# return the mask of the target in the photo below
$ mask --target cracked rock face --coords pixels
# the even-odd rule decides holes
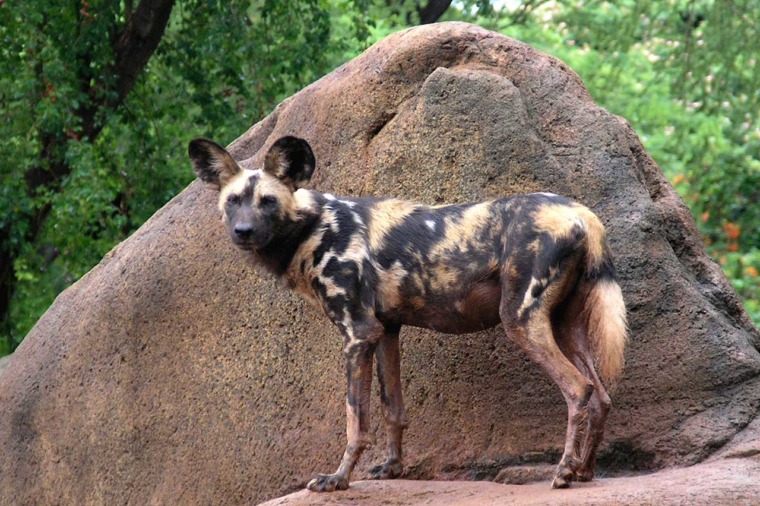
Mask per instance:
[[[578,77],[562,63],[516,41],[467,24],[439,24],[398,32],[286,101],[229,147],[245,168],[259,165],[267,148],[283,134],[304,137],[313,146],[318,166],[311,186],[342,196],[394,195],[433,204],[481,200],[520,192],[551,191],[572,197],[592,208],[606,224],[630,315],[631,337],[624,377],[616,392],[599,463],[602,470],[639,469],[696,463],[722,447],[754,418],[760,405],[760,339],[719,268],[705,254],[691,216],[625,121],[596,106]],[[323,317],[245,261],[229,242],[216,210],[216,194],[195,181],[73,287],[63,293],[35,327],[0,376],[0,495],[23,502],[94,503],[253,503],[301,488],[314,472],[333,472],[344,446],[344,374],[339,333]],[[401,331],[403,387],[411,424],[405,436],[405,461],[411,478],[497,478],[508,481],[543,475],[542,466],[557,461],[564,438],[566,407],[558,389],[497,329],[459,337],[407,328]],[[383,426],[375,407],[372,421],[378,443],[362,457],[356,479],[383,453]]]

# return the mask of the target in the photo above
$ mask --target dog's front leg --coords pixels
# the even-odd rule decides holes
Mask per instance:
[[[396,478],[402,475],[403,471],[401,448],[403,431],[408,426],[403,402],[400,371],[399,326],[386,329],[386,333],[379,343],[375,354],[377,361],[377,373],[380,386],[380,392],[382,411],[384,417],[387,437],[387,457],[385,461],[371,468],[369,472],[372,479],[389,479]]]
[[[379,324],[352,329],[347,329],[344,350],[347,372],[347,392],[346,403],[347,425],[347,445],[340,465],[335,474],[319,474],[306,485],[309,490],[320,492],[325,491],[344,490],[348,488],[351,474],[361,454],[369,443],[370,420],[369,416],[373,358],[377,340],[383,329]]]

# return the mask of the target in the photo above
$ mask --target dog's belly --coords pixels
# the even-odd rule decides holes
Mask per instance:
[[[484,280],[458,292],[443,294],[432,294],[426,297],[416,299],[416,304],[405,304],[400,308],[399,315],[401,324],[424,328],[428,328],[442,333],[461,334],[479,331],[495,326],[500,322],[499,309],[501,298],[501,288],[498,280]],[[424,305],[419,304],[424,300]]]

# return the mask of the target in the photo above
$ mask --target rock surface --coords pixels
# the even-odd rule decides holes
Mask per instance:
[[[756,506],[760,500],[760,481],[756,478],[760,472],[760,459],[728,459],[686,468],[668,469],[649,475],[613,478],[603,478],[587,483],[576,484],[568,490],[553,490],[544,483],[525,485],[505,485],[487,482],[446,481],[442,482],[398,480],[394,481],[364,481],[353,483],[347,491],[330,494],[318,494],[304,490],[262,504],[261,506],[353,506],[359,504],[363,506],[410,506],[423,505],[446,506],[495,506],[514,505],[527,506],[557,504],[565,506],[618,506],[641,505],[696,506],[730,505],[735,506]]]
[[[256,166],[271,143],[284,134],[305,137],[314,148],[318,165],[312,186],[340,195],[395,195],[431,203],[472,201],[527,191],[552,191],[576,198],[595,210],[606,223],[630,314],[631,340],[624,377],[615,395],[599,466],[608,473],[695,464],[717,451],[747,460],[757,449],[754,425],[742,433],[760,409],[760,339],[718,266],[705,255],[693,218],[625,122],[596,106],[577,76],[560,62],[514,40],[465,24],[440,24],[396,33],[288,100],[229,146],[243,166]],[[12,497],[18,503],[254,503],[300,489],[315,472],[334,471],[344,446],[344,376],[339,335],[324,318],[266,276],[253,269],[229,243],[216,210],[216,193],[195,182],[58,299],[27,337],[0,378],[0,503]],[[495,479],[515,483],[538,477],[560,456],[566,413],[560,392],[498,329],[456,338],[408,328],[402,331],[403,386],[411,423],[404,442],[407,477],[419,479]],[[356,479],[382,454],[378,443],[361,460]],[[373,428],[382,442],[378,411],[375,407]]]

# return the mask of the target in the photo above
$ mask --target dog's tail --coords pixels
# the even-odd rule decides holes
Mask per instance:
[[[624,353],[627,341],[627,324],[626,311],[621,289],[617,281],[615,268],[613,264],[609,247],[607,243],[605,229],[599,218],[584,207],[580,214],[586,225],[587,238],[585,267],[582,282],[584,288],[580,293],[585,293],[584,313],[581,318],[586,324],[587,335],[598,373],[608,388],[614,387],[616,381],[621,375],[624,363]]]

